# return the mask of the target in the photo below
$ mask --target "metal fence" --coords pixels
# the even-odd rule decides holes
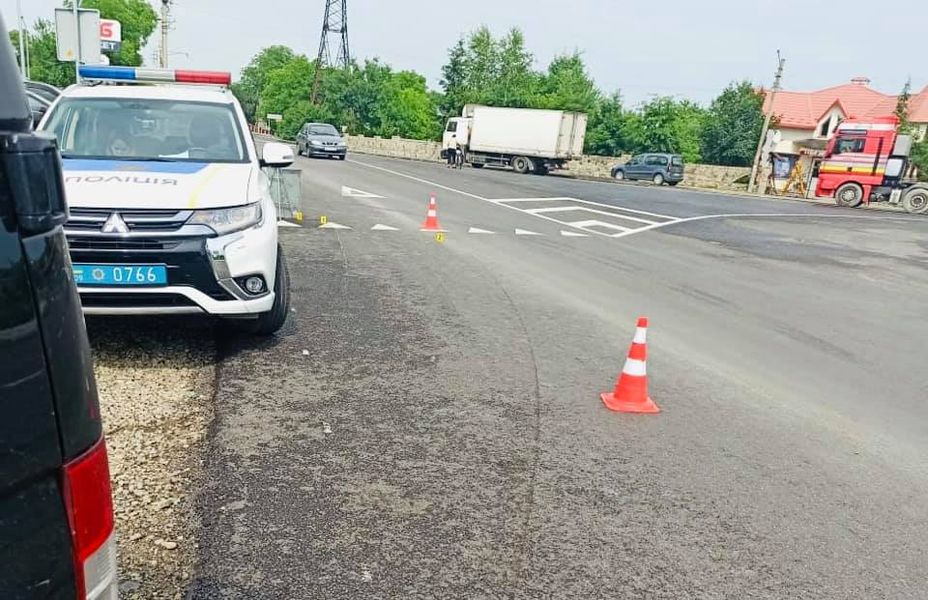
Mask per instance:
[[[300,169],[274,168],[266,171],[270,181],[271,193],[277,207],[279,219],[291,219],[302,222],[303,213]]]

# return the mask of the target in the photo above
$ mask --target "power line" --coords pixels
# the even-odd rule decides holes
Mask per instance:
[[[313,105],[317,102],[323,69],[330,66],[346,68],[350,65],[350,54],[348,40],[347,17],[347,0],[326,0],[326,5],[318,53],[315,68],[315,74],[311,98]],[[330,39],[338,35],[336,59],[332,62],[332,43]]]

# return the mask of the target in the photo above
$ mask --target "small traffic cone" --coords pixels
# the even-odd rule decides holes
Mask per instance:
[[[434,232],[444,232],[439,223],[437,215],[437,206],[435,194],[431,193],[430,195],[426,218],[421,227],[421,231]]]
[[[660,413],[660,408],[649,398],[647,388],[646,357],[646,336],[648,321],[646,317],[639,317],[635,334],[625,363],[622,371],[618,378],[613,392],[601,394],[601,398],[606,407],[613,411],[633,413]]]

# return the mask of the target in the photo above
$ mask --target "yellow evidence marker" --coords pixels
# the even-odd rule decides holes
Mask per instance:
[[[327,224],[328,220],[326,215],[321,215],[319,218],[319,224],[322,225],[323,225]]]
[[[445,239],[445,235],[444,232],[439,232],[435,233],[435,241],[438,243],[443,243]]]
[[[298,210],[299,211],[294,211],[293,216],[294,220],[299,223],[302,223],[304,217],[303,212]]]

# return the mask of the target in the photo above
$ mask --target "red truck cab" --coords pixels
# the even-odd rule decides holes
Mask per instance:
[[[899,119],[894,116],[863,119],[849,119],[840,124],[827,144],[823,160],[820,166],[816,193],[817,197],[833,197],[839,206],[856,207],[864,203],[887,201],[897,204],[901,201],[907,212],[928,212],[928,186],[904,178],[909,166],[908,158],[912,145],[912,136],[898,134]]]

